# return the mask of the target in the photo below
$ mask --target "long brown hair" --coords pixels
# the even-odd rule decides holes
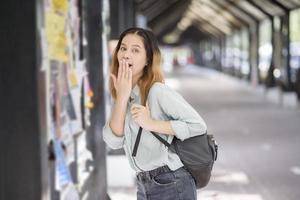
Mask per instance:
[[[135,34],[141,37],[143,41],[146,52],[147,61],[147,65],[144,69],[143,74],[137,83],[140,89],[141,98],[141,102],[145,107],[148,94],[151,87],[155,82],[159,82],[164,83],[164,78],[161,69],[161,54],[159,49],[157,40],[154,35],[151,31],[140,28],[133,27],[135,28],[130,28],[126,30],[120,35],[118,43],[114,51],[112,61],[111,69],[111,73],[117,77],[118,70],[119,64],[117,57],[118,52],[123,39],[127,34]],[[111,77],[109,83],[110,87],[110,91],[114,99],[116,99],[116,91],[114,87]]]

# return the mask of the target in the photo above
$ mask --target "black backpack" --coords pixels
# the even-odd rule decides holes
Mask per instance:
[[[214,162],[217,158],[218,146],[212,135],[207,134],[207,133],[188,138],[182,141],[175,137],[170,145],[167,141],[166,141],[157,134],[153,132],[151,132],[154,136],[171,150],[177,154],[181,160],[185,167],[190,173],[194,179],[196,184],[196,188],[199,189],[205,187],[208,183],[210,179],[213,166]],[[135,144],[132,156],[136,156],[136,154],[139,142],[141,136],[142,128],[140,127]]]

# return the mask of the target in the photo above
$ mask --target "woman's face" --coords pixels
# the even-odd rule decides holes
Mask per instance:
[[[128,64],[132,71],[133,78],[142,76],[144,67],[145,67],[147,60],[146,52],[143,41],[141,37],[135,34],[127,34],[123,39],[121,43],[120,48],[117,54],[118,61],[120,66],[122,60],[124,59]]]

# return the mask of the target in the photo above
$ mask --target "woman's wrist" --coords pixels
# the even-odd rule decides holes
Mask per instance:
[[[155,131],[156,124],[156,120],[154,120],[151,118],[148,120],[147,127],[145,127],[146,130],[151,131]]]
[[[173,135],[175,134],[172,128],[171,129],[170,121],[166,121],[150,119],[148,123],[148,127],[145,128],[146,130],[155,132],[164,134],[169,135]]]
[[[117,96],[116,101],[116,103],[125,104],[127,104],[129,98],[118,98]]]

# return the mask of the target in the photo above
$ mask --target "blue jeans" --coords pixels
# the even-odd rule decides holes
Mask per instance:
[[[164,166],[150,171],[142,172],[138,173],[137,178],[137,200],[197,200],[197,196],[195,182],[189,172],[183,167],[178,169],[172,172],[167,166]]]

